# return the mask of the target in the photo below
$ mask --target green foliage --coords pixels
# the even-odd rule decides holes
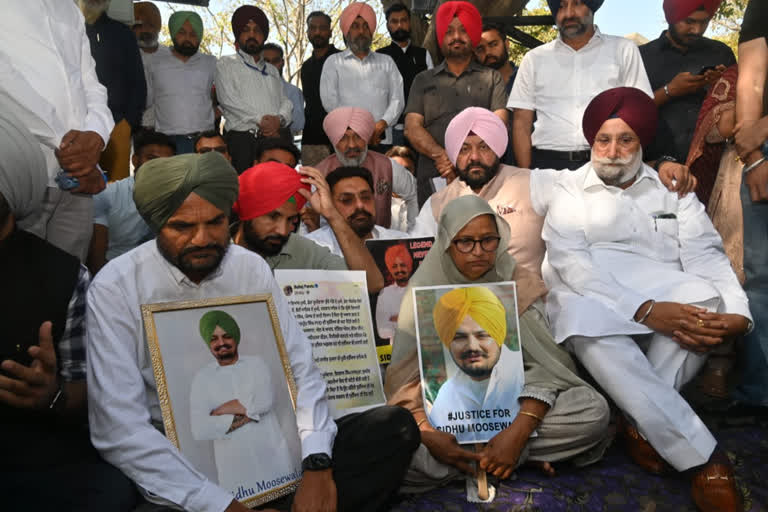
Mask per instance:
[[[710,37],[725,43],[737,54],[738,38],[741,25],[748,0],[726,0],[721,5],[710,24]]]
[[[544,43],[552,41],[557,37],[558,33],[555,26],[532,26],[530,27],[519,27],[520,30],[534,37]],[[510,46],[510,57],[518,66],[523,57],[530,49],[520,44],[512,43]],[[551,14],[545,0],[538,0],[538,5],[536,8],[523,10],[522,15],[549,15]]]

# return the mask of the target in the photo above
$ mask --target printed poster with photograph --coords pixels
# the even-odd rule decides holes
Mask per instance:
[[[234,498],[251,507],[273,500],[294,491],[302,477],[301,448],[295,414],[296,388],[271,293],[240,297],[142,305],[144,323],[166,435],[192,465],[221,487],[230,491]]]
[[[312,344],[314,359],[321,372],[326,383],[326,395],[334,418],[380,406],[386,403],[380,369],[377,358],[369,306],[365,272],[360,271],[286,270],[277,269],[274,276],[283,291],[298,322]]]
[[[424,404],[430,424],[438,430],[453,434],[460,444],[487,442],[511,424],[519,410],[518,398],[524,385],[524,370],[520,341],[515,282],[504,282],[462,286],[415,287],[412,296],[416,317],[419,363]]]
[[[374,313],[374,327],[379,363],[386,366],[391,362],[392,344],[400,308],[410,278],[415,272],[434,242],[434,237],[419,238],[366,240],[366,246],[373,257],[385,280],[385,287],[377,294],[370,294],[371,309]]]

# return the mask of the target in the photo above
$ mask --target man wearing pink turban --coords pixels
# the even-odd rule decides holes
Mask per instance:
[[[474,48],[481,39],[482,19],[476,7],[466,1],[450,1],[441,5],[435,17],[438,42],[445,60],[432,69],[421,72],[415,77],[405,112],[405,135],[420,155],[417,166],[418,200],[421,206],[436,189],[435,178],[444,178],[450,182],[455,178],[454,167],[446,153],[444,137],[448,123],[463,109],[472,106],[488,109],[497,115],[505,126],[509,116],[505,108],[507,96],[503,79],[498,71],[483,66],[473,59]]]
[[[375,196],[376,224],[389,229],[391,223],[391,211],[392,193],[396,194],[405,201],[407,208],[408,228],[412,227],[418,212],[415,178],[404,166],[380,153],[370,149],[368,143],[375,131],[375,123],[372,114],[363,108],[349,107],[341,107],[329,112],[323,123],[324,130],[336,152],[315,166],[326,176],[335,169],[342,166],[363,167],[371,172],[374,182],[373,187]]]
[[[630,456],[642,467],[654,473],[691,470],[693,499],[702,511],[742,511],[730,461],[718,448],[714,437],[678,391],[700,371],[709,350],[748,331],[752,322],[747,299],[722,248],[722,241],[694,193],[681,197],[665,188],[657,173],[642,161],[642,147],[652,142],[657,119],[654,102],[645,92],[631,88],[617,88],[600,93],[586,108],[582,123],[585,137],[591,145],[591,162],[571,173],[558,173],[561,178],[545,189],[531,187],[534,205],[548,205],[542,235],[546,243],[547,259],[541,272],[549,290],[546,305],[556,342],[565,342],[624,414],[621,430]]]
[[[429,198],[422,207],[411,234],[417,236],[436,236],[438,220],[445,206],[454,199],[466,195],[478,195],[487,201],[495,211],[510,224],[512,234],[508,250],[522,267],[539,275],[544,254],[544,244],[540,236],[543,219],[535,213],[531,203],[529,189],[531,170],[500,164],[508,144],[508,135],[504,124],[497,115],[486,109],[470,106],[452,119],[445,133],[445,150],[447,157],[455,168],[458,178],[446,187]]]
[[[654,93],[654,100],[659,109],[658,133],[654,142],[646,151],[646,160],[672,159],[684,163],[687,159],[700,110],[710,86],[719,80],[726,68],[736,63],[733,51],[725,43],[704,37],[709,23],[722,0],[664,0],[663,5],[669,27],[658,38],[640,47],[640,53]],[[711,186],[715,178],[708,176],[702,176],[705,186]]]
[[[323,106],[328,113],[339,107],[347,106],[365,108],[374,116],[375,124],[374,131],[366,142],[374,146],[385,145],[383,152],[392,144],[392,130],[404,108],[403,81],[395,63],[390,56],[371,51],[372,36],[376,29],[376,16],[372,7],[362,2],[354,2],[347,6],[342,12],[339,22],[347,49],[329,57],[323,67],[320,82],[320,94]]]

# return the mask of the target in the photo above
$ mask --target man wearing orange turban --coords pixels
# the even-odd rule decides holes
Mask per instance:
[[[750,330],[751,318],[748,300],[724,252],[721,239],[694,193],[679,197],[665,188],[656,172],[642,161],[642,147],[653,139],[656,117],[653,100],[637,88],[617,88],[600,93],[587,107],[583,119],[584,135],[592,144],[591,162],[561,179],[546,192],[548,205],[542,233],[548,256],[542,272],[548,288],[547,311],[556,341],[567,343],[592,376],[619,407],[627,419],[622,428],[630,456],[640,466],[654,473],[691,470],[693,499],[703,511],[742,510],[729,461],[718,448],[715,438],[679,392],[702,368],[709,350]]]
[[[441,5],[436,15],[436,32],[441,51],[445,58],[444,62],[429,70],[419,73],[414,79],[405,113],[405,135],[419,154],[417,169],[418,201],[420,208],[436,190],[435,178],[445,178],[449,183],[456,178],[454,165],[446,153],[444,136],[448,125],[458,113],[471,106],[485,108],[495,113],[506,127],[508,119],[504,81],[498,71],[484,66],[474,60],[474,48],[480,40],[482,31],[482,20],[476,6],[464,1],[450,1]]]
[[[719,80],[726,68],[736,63],[734,53],[726,44],[703,36],[722,0],[663,0],[663,7],[669,27],[658,38],[640,47],[640,53],[654,93],[654,99],[659,111],[658,134],[653,144],[646,151],[646,160],[655,161],[664,158],[670,158],[682,163],[686,162],[701,108],[710,86]],[[713,185],[720,158],[709,173],[699,171],[698,175],[701,185],[696,191],[702,201],[706,201]]]
[[[432,425],[450,425],[452,411],[489,411],[472,420],[473,424],[498,422],[500,417],[494,417],[490,411],[507,411],[501,417],[515,418],[519,409],[518,397],[522,391],[524,380],[523,360],[519,348],[513,351],[505,343],[507,335],[507,312],[500,300],[489,288],[478,286],[472,286],[453,289],[441,296],[433,310],[434,326],[440,340],[450,354],[451,359],[458,369],[440,388],[428,416]],[[471,432],[465,431],[454,434],[459,443],[465,443],[488,437],[488,432],[481,429]]]
[[[405,243],[401,242],[391,246],[385,251],[385,263],[392,280],[391,284],[382,289],[377,299],[376,306],[376,326],[379,337],[383,339],[390,339],[394,337],[400,306],[408,285],[409,280],[413,272],[413,259]]]
[[[242,173],[239,178],[239,196],[232,210],[238,215],[240,222],[234,240],[240,245],[260,255],[267,261],[271,270],[282,269],[361,270],[366,272],[368,288],[373,293],[383,288],[384,280],[373,259],[361,240],[333,205],[328,184],[316,169],[305,167],[298,171],[282,163],[272,161],[258,164]],[[299,219],[299,212],[308,200],[312,206],[325,219],[340,241],[343,257],[334,254],[328,249],[296,233],[295,229]],[[315,193],[310,193],[311,186],[315,186]]]

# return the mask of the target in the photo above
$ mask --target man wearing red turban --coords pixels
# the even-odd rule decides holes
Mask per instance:
[[[525,168],[556,169],[577,169],[590,160],[589,146],[581,131],[581,121],[584,107],[594,96],[609,88],[624,86],[641,89],[650,96],[652,92],[637,46],[626,38],[603,34],[594,23],[595,12],[603,5],[603,0],[549,0],[559,33],[558,39],[527,52],[521,63],[506,107],[514,112],[511,140],[518,165]]]
[[[681,197],[667,190],[656,172],[642,162],[642,148],[653,140],[657,118],[653,100],[643,92],[632,88],[615,88],[599,94],[587,107],[583,117],[583,133],[591,145],[591,162],[559,179],[547,193],[548,207],[542,232],[548,255],[542,272],[548,288],[547,311],[556,341],[566,343],[624,414],[621,430],[630,456],[642,467],[654,473],[691,470],[693,500],[705,512],[742,510],[729,459],[718,449],[715,438],[678,391],[700,371],[709,350],[750,330],[751,321],[748,300],[724,253],[721,239],[694,193]],[[534,203],[541,203],[542,197],[533,197]]]
[[[441,5],[435,16],[437,40],[445,59],[442,63],[429,70],[419,73],[414,80],[405,113],[405,134],[419,154],[417,166],[418,202],[421,207],[430,195],[436,191],[434,179],[442,177],[450,183],[456,176],[454,166],[446,153],[444,135],[449,122],[461,111],[472,106],[488,109],[498,116],[505,127],[508,120],[508,114],[505,108],[506,92],[503,79],[498,71],[483,66],[473,59],[474,47],[480,42],[482,31],[482,19],[476,7],[467,1],[450,1]]]
[[[709,87],[718,80],[726,68],[736,63],[733,51],[723,43],[703,36],[722,0],[664,0],[663,7],[669,27],[658,38],[639,48],[654,94],[654,100],[659,109],[658,135],[654,143],[646,151],[646,160],[673,159],[682,163],[687,160],[699,113]],[[714,176],[699,176],[707,191],[699,190],[703,201],[708,195],[708,191],[714,183]],[[712,172],[716,173],[717,165]]]
[[[231,20],[236,49],[236,54],[219,58],[216,71],[215,86],[216,97],[227,123],[226,140],[234,169],[239,173],[252,166],[254,159],[255,138],[283,137],[291,141],[290,125],[293,118],[293,104],[284,91],[284,82],[278,70],[264,59],[261,54],[264,42],[269,35],[269,23],[263,10],[251,5],[242,5],[233,14]]]
[[[384,280],[373,259],[361,240],[333,205],[328,184],[316,169],[305,167],[298,171],[282,163],[270,161],[258,164],[247,170],[239,178],[239,196],[232,210],[238,215],[240,222],[234,240],[240,245],[260,255],[267,261],[271,270],[282,269],[361,270],[366,272],[368,288],[373,294],[384,286]],[[299,219],[299,212],[309,200],[314,210],[323,216],[340,241],[343,257],[334,254],[326,248],[294,232]],[[316,187],[314,193],[310,192],[312,186]]]
[[[383,339],[389,339],[394,337],[401,303],[407,289],[408,283],[413,271],[413,259],[405,243],[398,243],[389,247],[385,252],[385,263],[392,280],[391,284],[382,289],[377,299],[376,306],[376,326],[379,337]]]

